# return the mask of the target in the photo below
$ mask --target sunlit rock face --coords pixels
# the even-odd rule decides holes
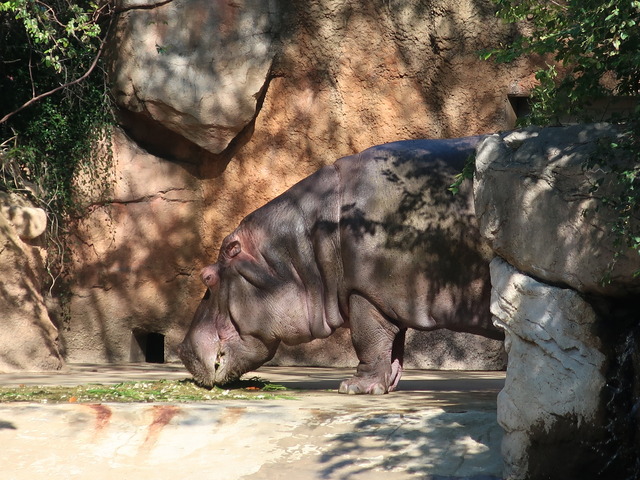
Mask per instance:
[[[266,85],[275,51],[274,46],[278,16],[275,1],[248,0],[237,3],[197,0],[177,0],[146,8],[144,2],[124,1],[116,38],[117,54],[113,77],[115,98],[119,105],[130,114],[125,121],[132,129],[140,128],[139,122],[154,122],[203,149],[214,154],[222,152],[236,135],[247,126],[257,113],[257,108]]]
[[[599,153],[597,149],[608,141],[617,142],[618,132],[614,126],[607,124],[593,124],[541,129],[537,128],[489,136],[478,150],[474,191],[477,215],[481,231],[496,253],[520,270],[549,283],[565,285],[584,293],[621,297],[640,294],[640,277],[634,277],[634,272],[640,270],[640,255],[630,249],[619,248],[619,239],[613,228],[617,216],[604,199],[616,197],[618,186],[612,168],[625,162],[624,158],[613,158],[610,153]],[[630,222],[640,226],[640,211],[631,216]],[[585,163],[593,159],[597,166],[592,169],[584,169]],[[609,165],[597,160],[598,155],[605,155]],[[593,191],[596,184],[602,184],[598,190]]]
[[[0,318],[1,322],[0,335],[0,372],[25,371],[45,371],[62,369],[64,364],[58,341],[58,330],[49,314],[45,293],[45,283],[48,279],[49,274],[46,267],[47,253],[39,239],[46,227],[46,213],[41,209],[35,207],[18,195],[0,192]]]
[[[502,448],[505,465],[504,477],[510,480],[556,478],[610,478],[633,479],[639,476],[638,445],[640,392],[639,369],[640,308],[638,304],[640,257],[636,252],[619,245],[611,229],[617,218],[604,199],[617,193],[617,183],[610,166],[625,164],[625,157],[609,158],[610,164],[601,161],[593,171],[583,169],[584,164],[602,154],[598,146],[618,139],[618,131],[608,124],[534,129],[490,136],[478,149],[474,189],[476,210],[481,231],[499,257],[491,262],[492,310],[495,325],[505,330],[508,365],[505,387],[498,397],[498,419],[505,432]],[[640,212],[634,212],[629,221],[638,223]],[[594,192],[596,182],[603,186]]]
[[[503,447],[506,478],[528,478],[533,471],[568,467],[566,474],[575,473],[576,462],[588,471],[594,466],[584,459],[594,459],[593,438],[587,437],[601,431],[599,414],[601,397],[605,384],[604,370],[606,359],[596,328],[597,317],[592,307],[574,290],[547,285],[519,272],[499,257],[491,262],[492,286],[492,312],[495,324],[506,331],[505,345],[509,358],[506,383],[498,398],[498,419],[505,432]]]

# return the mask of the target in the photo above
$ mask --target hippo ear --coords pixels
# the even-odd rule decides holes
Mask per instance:
[[[208,287],[212,287],[216,285],[219,280],[219,276],[217,264],[213,264],[204,268],[201,272],[201,279],[204,284]]]
[[[240,242],[236,240],[228,244],[225,249],[225,254],[228,258],[232,258],[238,255],[241,251],[241,246]]]

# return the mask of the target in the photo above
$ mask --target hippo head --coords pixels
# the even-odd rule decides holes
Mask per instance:
[[[235,232],[224,240],[217,262],[204,268],[200,278],[208,288],[196,311],[190,328],[178,350],[179,357],[197,381],[206,386],[221,385],[237,379],[243,374],[255,369],[272,358],[282,340],[289,345],[311,340],[307,317],[306,292],[298,277],[293,278],[286,262],[265,258],[255,246],[255,234],[248,237]]]

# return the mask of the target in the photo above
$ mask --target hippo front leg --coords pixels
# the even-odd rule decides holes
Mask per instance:
[[[350,297],[349,305],[352,342],[360,362],[356,373],[353,377],[342,382],[339,388],[339,393],[356,394],[385,394],[395,389],[401,376],[404,350],[404,341],[406,329],[400,328],[388,320],[378,309],[362,296],[355,294]]]

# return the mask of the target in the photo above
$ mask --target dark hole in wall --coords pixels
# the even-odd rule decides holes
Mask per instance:
[[[164,334],[155,332],[137,331],[133,331],[134,340],[131,355],[131,361],[136,362],[143,361],[149,363],[165,363],[164,348],[164,342],[165,338]]]
[[[147,336],[147,347],[145,353],[145,361],[149,363],[164,363],[164,335],[159,333],[150,332]]]
[[[530,99],[528,96],[516,95],[508,95],[508,99],[512,112],[514,124],[517,119],[523,118],[531,114],[531,108]]]

